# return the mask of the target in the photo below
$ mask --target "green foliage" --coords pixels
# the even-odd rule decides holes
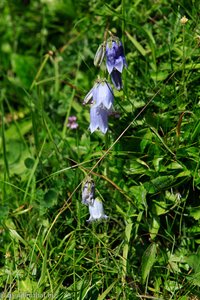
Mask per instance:
[[[8,1],[2,0],[0,4],[1,15],[0,24],[0,38],[1,42],[0,95],[1,108],[0,123],[0,239],[0,295],[6,299],[11,293],[13,298],[28,297],[48,299],[126,299],[200,299],[200,149],[200,97],[199,28],[199,1],[111,1],[107,3],[103,1],[40,0],[36,1],[24,0]],[[99,68],[92,65],[96,51],[103,41],[107,30],[119,37],[124,45],[128,68],[123,71],[123,91],[114,91],[114,105],[116,114],[109,117],[109,130],[106,136],[97,131],[91,135],[89,131],[89,105],[82,106],[84,97],[92,87],[98,75],[106,78],[105,61]],[[108,221],[88,224],[88,208],[81,203],[81,185],[89,173],[95,182],[97,196],[102,200]],[[70,115],[77,116],[78,128],[74,130],[67,126]],[[185,24],[181,19],[184,15],[189,19]]]

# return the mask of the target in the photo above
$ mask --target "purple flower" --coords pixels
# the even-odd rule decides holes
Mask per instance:
[[[125,59],[123,46],[120,40],[116,37],[112,37],[107,41],[106,48],[106,62],[107,70],[110,75],[114,68],[115,69],[122,73],[123,67],[126,66],[127,66],[126,59]]]
[[[87,221],[89,222],[96,221],[103,219],[107,219],[108,217],[109,216],[105,215],[102,201],[98,198],[96,198],[91,206],[90,204],[89,207],[90,217]]]
[[[108,115],[109,111],[101,107],[94,105],[92,105],[90,111],[90,125],[89,127],[92,134],[95,130],[100,129],[104,134],[107,132],[108,128]]]
[[[114,98],[113,94],[112,89],[109,83],[106,82],[108,81],[103,80],[94,87],[93,94],[93,99],[95,106],[102,107],[102,108],[110,110],[113,104]]]
[[[68,122],[67,127],[69,127],[71,129],[76,129],[78,127],[78,123],[75,121],[77,120],[76,116],[71,116],[68,118]]]
[[[108,128],[108,115],[112,112],[113,108],[113,106],[114,98],[112,89],[109,83],[104,79],[102,80],[98,80],[96,84],[94,86],[89,92],[86,96],[83,102],[83,104],[90,103],[92,103],[90,111],[90,125],[89,127],[92,134],[95,130],[100,129],[104,134],[107,132]]]
[[[113,92],[111,87],[109,83],[105,80],[99,80],[94,86],[88,93],[84,99],[83,104],[85,104],[89,102],[94,104],[95,106],[102,107],[102,108],[110,110],[112,107],[114,100]]]
[[[111,81],[112,79],[113,84],[117,90],[121,90],[123,87],[122,83],[121,74],[117,69],[113,69],[113,70],[110,75],[111,77]]]

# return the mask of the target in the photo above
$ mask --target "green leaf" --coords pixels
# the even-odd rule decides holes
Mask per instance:
[[[28,277],[26,277],[25,280],[23,280],[19,282],[19,286],[20,292],[24,292],[31,293],[35,292],[36,288],[38,293],[38,286],[37,282],[33,281]],[[19,292],[18,295],[20,295]],[[16,295],[17,297],[17,292]]]
[[[152,133],[150,129],[149,128],[145,131],[147,132],[142,136],[142,139],[140,143],[140,148],[143,154],[147,146],[148,145],[152,143]]]
[[[126,33],[127,35],[130,40],[134,45],[139,52],[144,56],[146,56],[146,51],[138,41],[132,36],[127,32]]]
[[[165,201],[158,201],[154,200],[152,201],[153,203],[153,209],[157,216],[164,214],[165,214],[168,209],[167,205]]]
[[[186,258],[187,263],[190,265],[193,270],[193,272],[189,278],[190,281],[192,281],[192,285],[193,284],[197,286],[200,286],[200,247],[198,247],[197,253],[193,254]]]
[[[27,242],[22,238],[20,234],[18,234],[18,233],[15,229],[9,228],[9,231],[11,238],[18,242],[19,241],[25,245],[26,246],[27,246]]]
[[[51,189],[47,191],[44,196],[44,200],[42,202],[42,206],[47,207],[45,208],[49,208],[55,205],[56,203],[57,205],[57,199],[58,195],[56,191],[52,189]]]
[[[167,176],[158,176],[158,177],[154,179],[149,182],[144,183],[144,185],[149,194],[153,193],[152,194],[162,190],[170,187],[172,184],[174,180],[174,176],[170,175],[169,176],[165,175]]]
[[[144,174],[148,168],[148,166],[140,160],[133,160],[130,165],[130,167],[126,169],[127,174]]]
[[[151,78],[155,81],[162,81],[166,79],[169,75],[169,72],[167,71],[161,71],[159,72],[151,72]]]
[[[149,229],[150,233],[150,236],[152,240],[156,238],[154,237],[156,237],[160,227],[160,221],[159,217],[155,216],[154,215],[151,226]]]
[[[130,193],[134,196],[136,203],[139,209],[140,208],[144,208],[142,207],[146,206],[146,198],[147,192],[144,186],[142,185],[140,186],[132,186],[130,189]]]
[[[151,243],[145,251],[142,258],[142,279],[143,283],[144,283],[152,268],[152,267],[156,260],[156,257],[157,247],[155,243]]]
[[[0,205],[0,225],[2,221],[8,217],[9,212],[9,208],[8,204],[4,204],[6,205]]]
[[[192,134],[191,135],[191,141],[193,142],[197,136],[197,139],[200,134],[200,120],[198,120],[194,126],[194,129]]]
[[[174,179],[175,178],[171,175],[167,176],[160,176],[156,178],[151,181],[154,186],[160,190],[161,189],[163,189],[170,186],[172,183]]]
[[[195,220],[199,220],[200,218],[200,206],[196,207],[193,207],[189,209],[189,213],[191,217],[192,216]]]

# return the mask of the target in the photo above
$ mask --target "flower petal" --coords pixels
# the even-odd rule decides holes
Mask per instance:
[[[121,55],[120,57],[118,57],[115,61],[115,69],[116,69],[121,73],[122,73],[124,65],[124,61]]]
[[[112,89],[108,82],[106,81],[102,81],[98,86],[95,91],[96,100],[95,102],[95,106],[97,106],[108,109],[108,110],[112,107],[114,99]],[[94,99],[94,96],[93,97]]]
[[[102,201],[97,198],[96,198],[93,203],[92,205],[89,205],[89,209],[90,217],[88,221],[89,222],[95,221],[103,219],[107,219],[108,217],[109,216],[105,215]]]
[[[92,133],[99,128],[104,134],[107,132],[108,128],[108,111],[99,107],[94,105],[94,106],[91,107],[90,112],[90,126],[89,126],[91,133]]]
[[[111,79],[113,83],[113,84],[117,90],[121,90],[123,87],[122,83],[121,74],[118,70],[114,69],[110,75],[111,75]]]
[[[109,74],[111,74],[111,73],[115,67],[120,73],[122,73],[123,67],[125,66],[127,67],[126,59],[125,58],[123,46],[120,40],[116,37],[110,37],[112,38],[108,39],[106,46],[106,66]]]

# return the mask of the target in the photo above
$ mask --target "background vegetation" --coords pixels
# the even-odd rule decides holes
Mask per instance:
[[[0,0],[1,17],[0,22],[0,101],[1,105],[0,170],[0,288],[2,299],[22,297],[26,299],[73,299],[80,300],[99,299],[200,299],[200,149],[200,71],[199,50],[200,40],[199,17],[199,1],[136,0],[89,1],[55,0],[18,0],[12,1]],[[106,136],[97,131],[91,135],[89,131],[89,106],[82,106],[83,99],[93,85],[98,74],[105,76],[105,65],[100,70],[93,65],[94,56],[107,28],[119,37],[124,45],[128,67],[123,73],[124,91],[115,91],[115,110],[120,117],[109,117],[109,130]],[[110,217],[106,221],[88,224],[88,208],[81,203],[81,185],[87,173],[91,173],[96,184],[98,196],[103,200],[106,215]],[[77,116],[78,128],[73,130],[66,126],[70,115]],[[183,16],[187,16],[188,22],[180,22]]]

